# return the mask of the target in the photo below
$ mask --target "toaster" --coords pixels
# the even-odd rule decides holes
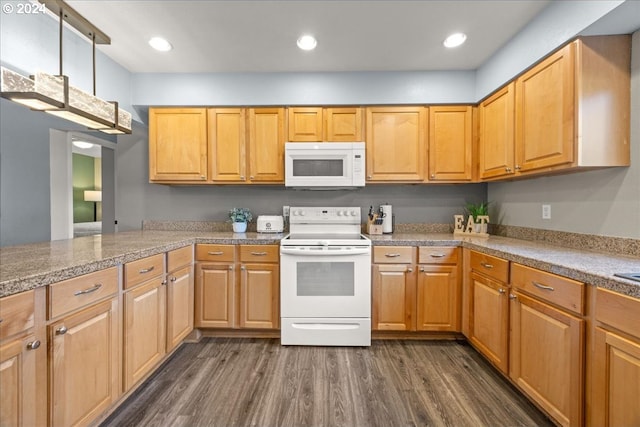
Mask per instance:
[[[262,233],[280,233],[284,231],[284,220],[283,216],[278,216],[260,215],[257,219],[257,232]]]

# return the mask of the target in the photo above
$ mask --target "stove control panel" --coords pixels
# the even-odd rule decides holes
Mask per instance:
[[[361,207],[290,207],[290,223],[326,223],[330,224],[333,223],[340,224],[344,223],[351,224],[359,224],[361,220]]]

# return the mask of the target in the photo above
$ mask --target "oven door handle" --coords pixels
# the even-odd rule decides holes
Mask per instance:
[[[360,255],[371,254],[371,247],[352,249],[354,250],[329,250],[325,249],[321,250],[304,250],[293,248],[287,248],[281,247],[280,253],[285,255],[308,256],[341,256]]]

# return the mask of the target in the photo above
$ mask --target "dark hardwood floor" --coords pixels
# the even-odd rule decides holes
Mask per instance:
[[[207,338],[196,344],[186,344],[151,378],[113,414],[101,426],[386,426],[553,426],[551,422],[498,374],[466,343],[451,341],[374,341],[370,348],[319,347],[282,347],[277,339]]]

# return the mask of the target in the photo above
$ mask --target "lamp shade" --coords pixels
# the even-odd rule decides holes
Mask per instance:
[[[102,192],[98,190],[85,190],[84,193],[84,199],[85,201],[94,202],[100,202],[102,199]]]

